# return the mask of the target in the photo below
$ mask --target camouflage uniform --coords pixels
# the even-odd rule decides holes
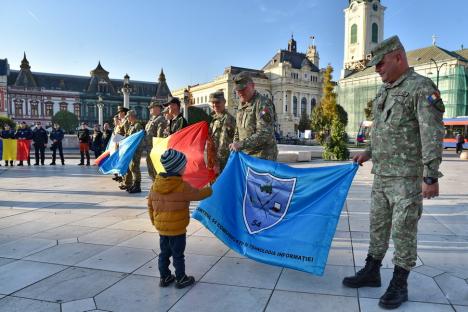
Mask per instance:
[[[236,128],[234,136],[234,142],[240,142],[240,150],[249,155],[270,160],[276,160],[278,153],[277,145],[274,134],[274,125],[276,118],[275,110],[272,102],[267,98],[256,91],[250,102],[239,103],[236,119]]]
[[[155,169],[150,158],[151,151],[154,137],[163,137],[163,132],[167,125],[167,122],[163,115],[156,116],[152,116],[146,125],[145,130],[146,135],[145,136],[145,145],[147,154],[146,159],[148,169],[148,173],[153,181],[157,174]]]
[[[213,141],[215,147],[216,153],[216,157],[219,164],[220,172],[224,169],[230,154],[229,145],[233,142],[236,125],[236,121],[234,117],[226,111],[220,114],[212,113],[212,120],[210,124],[210,135]]]
[[[139,146],[136,150],[130,163],[129,168],[127,172],[124,177],[124,185],[128,187],[132,186],[132,181],[134,185],[136,183],[139,185],[141,182],[141,174],[140,165],[142,150],[142,145],[141,142]],[[129,136],[143,129],[142,125],[137,121],[132,125],[129,123],[130,126],[125,136]]]
[[[442,141],[444,134],[444,128],[442,120],[444,108],[439,92],[431,80],[416,73],[411,68],[393,83],[385,83],[380,89],[373,103],[373,123],[371,131],[371,142],[366,150],[373,159],[373,167],[372,171],[375,175],[373,184],[370,223],[370,239],[369,254],[376,259],[383,259],[388,248],[389,240],[391,233],[395,248],[393,263],[398,266],[408,271],[415,266],[417,255],[417,225],[422,213],[422,176],[437,178],[443,175],[438,171],[442,156]]]

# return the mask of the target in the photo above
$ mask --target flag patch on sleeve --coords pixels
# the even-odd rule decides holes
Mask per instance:
[[[435,92],[429,96],[428,97],[427,99],[430,104],[432,105],[436,103],[441,99],[440,94],[439,92]]]

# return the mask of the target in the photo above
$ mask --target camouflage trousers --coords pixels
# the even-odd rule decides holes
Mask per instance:
[[[141,151],[137,150],[134,155],[129,165],[129,168],[127,172],[124,177],[124,185],[128,187],[132,186],[135,183],[141,183],[141,172],[140,167],[141,155]]]
[[[393,264],[408,270],[415,266],[417,257],[417,226],[422,213],[422,178],[418,177],[390,177],[375,175],[374,178],[371,200],[370,223],[370,239],[369,254],[376,259],[383,259],[389,246],[389,239],[391,234],[395,249],[393,260]]]
[[[151,150],[147,150],[147,154],[146,159],[148,173],[153,182],[154,181],[157,174],[156,169],[155,169],[150,157]]]

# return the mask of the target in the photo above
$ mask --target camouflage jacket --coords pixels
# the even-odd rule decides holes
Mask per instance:
[[[431,80],[416,73],[411,68],[392,84],[387,83],[382,86],[373,102],[373,124],[371,130],[371,142],[366,150],[371,155],[373,162],[372,173],[384,176],[410,176],[441,177],[442,175],[439,171],[439,167],[442,157],[442,141],[444,136],[443,113],[445,109],[438,90]]]
[[[225,164],[229,156],[230,151],[228,146],[233,142],[236,125],[236,121],[234,117],[226,111],[221,114],[211,113],[212,120],[210,124],[210,135],[213,140],[216,152],[217,157],[221,162]]]
[[[146,135],[145,136],[145,145],[147,150],[151,150],[152,146],[153,138],[156,137],[163,137],[163,132],[167,125],[167,122],[164,116],[160,115],[158,116],[152,116],[151,118],[146,125],[145,130]]]
[[[127,118],[125,118],[121,121],[120,125],[117,126],[115,130],[115,133],[119,134],[123,136],[127,136],[127,132],[128,132],[130,127],[130,123]]]
[[[247,154],[265,159],[276,160],[278,152],[277,146],[274,134],[274,124],[276,120],[276,114],[273,104],[270,100],[256,91],[250,102],[243,103],[239,103],[236,119],[236,130],[234,136],[234,142],[239,142],[241,150]]]
[[[129,121],[128,123],[129,127],[126,133],[126,137],[127,137],[138,132],[138,131],[143,130],[142,124],[137,121],[132,125]],[[134,153],[141,153],[143,145],[141,141],[136,152]]]

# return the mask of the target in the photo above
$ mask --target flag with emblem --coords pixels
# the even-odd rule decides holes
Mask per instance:
[[[241,152],[231,153],[226,167],[213,186],[213,195],[201,202],[199,206],[193,213],[193,217],[199,221],[230,248],[242,255],[261,262],[303,271],[322,276],[326,264],[330,247],[348,191],[358,167],[356,164],[350,164],[309,168],[295,168],[282,164],[249,156]]]

